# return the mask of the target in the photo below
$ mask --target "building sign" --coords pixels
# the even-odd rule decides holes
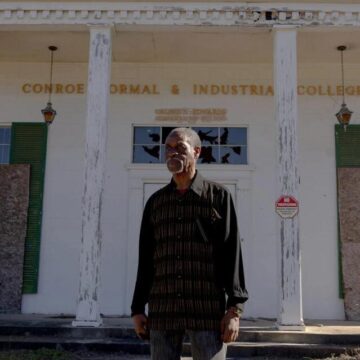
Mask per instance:
[[[159,95],[170,94],[176,96],[184,93],[188,94],[190,93],[195,96],[274,96],[274,90],[272,85],[261,84],[221,83],[190,84],[187,86],[181,86],[177,84],[165,85],[161,85],[154,83],[112,83],[110,86],[110,94],[115,95]],[[301,96],[342,96],[343,88],[341,85],[317,84],[299,84],[297,87],[297,93]],[[52,85],[52,94],[86,94],[86,84],[82,83],[56,83]],[[21,92],[25,94],[48,94],[50,91],[50,85],[46,83],[25,83],[21,85]],[[349,85],[344,88],[345,95],[350,96],[360,96],[360,85]]]
[[[155,121],[174,122],[184,123],[209,122],[219,122],[227,120],[227,110],[224,108],[161,108],[155,110]]]
[[[292,218],[297,214],[299,210],[299,206],[298,202],[293,196],[289,196],[283,195],[277,200],[275,205],[275,209],[278,214],[281,217],[285,219],[290,218]]]

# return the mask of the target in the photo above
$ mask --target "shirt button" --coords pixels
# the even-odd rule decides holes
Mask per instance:
[[[180,275],[177,275],[178,280],[179,279],[182,279],[182,275],[178,274]]]
[[[180,293],[178,293],[177,296],[179,298],[183,295]]]
[[[176,258],[178,260],[180,260],[181,256],[180,258],[180,255],[177,255]]]
[[[181,239],[181,235],[177,235],[177,239]]]

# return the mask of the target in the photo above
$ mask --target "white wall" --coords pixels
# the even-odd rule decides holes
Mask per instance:
[[[136,248],[137,239],[127,239],[129,219],[140,215],[128,213],[129,166],[131,159],[131,124],[154,124],[154,109],[168,107],[218,107],[228,109],[228,125],[248,125],[249,162],[253,169],[249,174],[249,231],[244,248],[246,269],[250,299],[246,311],[247,316],[277,317],[277,271],[276,234],[274,204],[276,197],[276,133],[272,96],[193,96],[190,89],[193,83],[233,83],[272,84],[272,64],[238,65],[176,64],[172,65],[152,64],[113,64],[112,82],[157,83],[162,95],[111,95],[107,170],[103,206],[103,227],[101,313],[109,315],[129,314],[128,300],[132,285],[127,285],[127,269],[135,268],[136,258],[127,258]],[[74,313],[77,299],[81,226],[81,214],[80,201],[82,193],[86,95],[59,95],[53,94],[53,106],[59,113],[49,129],[40,265],[39,293],[23,296],[23,313]],[[341,103],[340,97],[318,96],[300,96],[299,101],[299,143],[301,183],[300,188],[300,213],[303,279],[304,318],[344,319],[343,305],[338,296],[338,270],[334,125],[336,121],[334,116]],[[2,63],[0,77],[0,124],[21,121],[41,121],[40,109],[46,105],[46,94],[23,94],[20,87],[24,83],[46,83],[48,74],[48,64]],[[308,64],[299,67],[299,82],[332,84],[338,82],[338,67],[325,64]],[[56,64],[54,82],[87,82],[87,64]],[[354,111],[353,123],[360,123],[360,107],[357,96],[347,98],[348,107]],[[354,84],[360,83],[359,68],[353,65],[348,74]],[[182,88],[181,95],[171,95],[168,89],[174,82]],[[244,171],[239,169],[238,176]]]

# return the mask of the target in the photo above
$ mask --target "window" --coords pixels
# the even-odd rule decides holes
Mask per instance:
[[[10,157],[10,153],[11,133],[11,127],[0,127],[0,164],[9,164]]]
[[[203,164],[247,164],[247,128],[243,127],[194,127],[191,128],[197,132],[202,142],[202,151],[198,163]],[[174,127],[142,126],[134,126],[133,151],[133,163],[164,163],[164,145],[166,137]]]

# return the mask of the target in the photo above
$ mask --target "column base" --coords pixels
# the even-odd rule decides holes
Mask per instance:
[[[285,325],[281,325],[283,324],[276,323],[276,328],[280,331],[304,331],[306,330],[306,326],[303,324]]]
[[[83,320],[75,320],[72,322],[72,326],[75,327],[99,327],[103,325],[103,323],[102,319],[98,320],[91,321]]]

